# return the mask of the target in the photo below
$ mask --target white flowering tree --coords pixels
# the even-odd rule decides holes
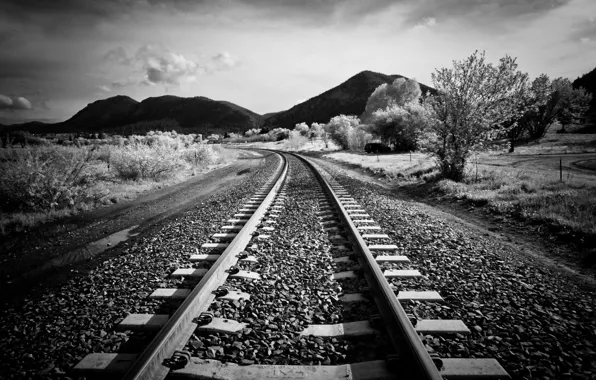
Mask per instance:
[[[528,83],[528,75],[517,70],[518,66],[514,58],[507,56],[500,59],[499,64],[495,66],[485,61],[485,54],[477,51],[464,61],[453,61],[453,68],[442,68],[432,74],[432,83],[439,93],[426,99],[425,104],[429,111],[426,130],[419,142],[420,146],[437,159],[439,168],[445,178],[459,181],[463,179],[466,162],[473,150],[486,142],[501,136],[512,126],[508,121],[518,119],[525,111],[522,106]]]

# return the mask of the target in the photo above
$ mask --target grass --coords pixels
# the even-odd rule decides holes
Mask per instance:
[[[484,170],[479,173],[478,180],[473,176],[468,176],[464,182],[458,183],[448,180],[441,180],[437,182],[437,189],[446,195],[458,199],[462,199],[479,206],[485,206],[499,213],[513,215],[533,223],[542,223],[547,225],[559,235],[580,236],[596,236],[596,188],[588,186],[548,180],[521,172],[514,173],[501,171],[488,171]]]
[[[500,152],[479,154],[477,166],[475,156],[469,160],[466,179],[460,183],[439,179],[432,159],[420,153],[375,155],[347,152],[332,152],[323,156],[362,167],[396,181],[401,187],[426,181],[434,183],[434,189],[446,199],[459,199],[479,207],[484,207],[494,212],[524,220],[530,224],[543,225],[553,235],[576,243],[583,248],[591,248],[593,252],[589,260],[596,261],[596,184],[596,172],[578,171],[573,168],[596,169],[596,158],[587,156],[564,156],[573,153],[596,152],[596,135],[557,134],[553,131],[544,137],[541,143],[517,148],[515,154]],[[563,164],[563,181],[559,181],[559,159]]]
[[[173,134],[167,132],[129,137],[111,145],[75,147],[56,146],[30,147],[23,149],[0,149],[0,233],[4,235],[56,219],[103,206],[134,199],[145,192],[173,185],[199,173],[224,165],[238,155],[237,151],[225,149],[217,145],[206,145],[197,142],[193,136]]]

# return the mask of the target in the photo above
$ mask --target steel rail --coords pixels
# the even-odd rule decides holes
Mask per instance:
[[[357,255],[366,280],[372,291],[373,296],[393,345],[402,362],[407,363],[412,362],[410,378],[429,380],[442,380],[440,373],[423,344],[405,311],[401,305],[364,240],[361,236],[352,220],[328,182],[320,173],[313,163],[300,155],[291,154],[304,162],[312,171],[323,187],[324,192],[332,198],[339,212],[340,219],[343,223],[347,233]],[[405,345],[407,350],[402,349]]]
[[[171,358],[176,350],[182,350],[198,326],[192,320],[207,309],[216,296],[212,293],[225,281],[228,275],[227,271],[238,259],[237,254],[243,251],[252,238],[252,234],[273,201],[279,189],[285,180],[288,169],[288,161],[282,154],[274,153],[279,155],[281,159],[275,183],[263,201],[242,229],[230,243],[214,264],[159,332],[149,345],[138,357],[126,373],[123,378],[129,380],[143,380],[165,379],[170,369],[162,364],[165,359]]]

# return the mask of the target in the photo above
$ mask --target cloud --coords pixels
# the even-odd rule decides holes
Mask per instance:
[[[435,17],[423,17],[414,27],[414,29],[419,29],[430,28],[434,27],[437,23]]]
[[[526,0],[522,1],[516,0],[429,0],[421,2],[412,0],[405,0],[403,4],[408,4],[409,11],[407,11],[406,25],[411,27],[419,24],[422,19],[438,17],[442,20],[457,20],[489,27],[502,24],[504,19],[508,22],[519,20],[527,22],[528,18],[539,17],[566,5],[573,0]]]
[[[179,85],[184,82],[192,82],[196,81],[196,75],[204,72],[204,68],[195,62],[179,54],[171,52],[162,47],[151,45],[145,45],[138,50],[135,56],[135,60],[140,63],[144,72],[144,80],[149,84]]]
[[[118,47],[110,50],[104,54],[103,59],[108,62],[115,63],[122,65],[130,65],[132,62],[132,58],[129,58],[125,50],[122,46]]]
[[[0,110],[20,110],[31,109],[32,105],[30,101],[23,97],[11,97],[4,95],[0,94]]]
[[[580,37],[580,42],[583,43],[590,43],[591,41],[591,39],[587,37],[582,37],[581,39]]]
[[[234,56],[227,52],[222,52],[210,58],[215,64],[217,69],[227,69],[232,68],[237,66],[241,63],[238,58]]]
[[[104,92],[111,92],[111,90],[108,86],[104,85],[102,85],[98,86],[99,89]]]

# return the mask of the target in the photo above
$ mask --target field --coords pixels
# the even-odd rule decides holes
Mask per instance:
[[[4,178],[0,185],[0,234],[6,234],[32,227],[46,221],[137,198],[142,193],[174,185],[200,173],[225,165],[235,158],[237,151],[222,148],[218,145],[208,145],[195,140],[194,136],[158,132],[142,136],[120,137],[66,146],[46,143],[40,146],[13,147],[0,149],[0,177]]]
[[[373,155],[369,154],[341,151],[322,154],[321,157],[361,167],[390,181],[396,186],[406,190],[419,189],[422,183],[431,184],[430,193],[444,200],[458,200],[473,206],[485,208],[492,213],[512,217],[536,225],[543,225],[550,234],[578,244],[582,250],[587,248],[589,253],[580,255],[591,265],[596,257],[594,250],[596,246],[596,135],[578,135],[549,133],[539,143],[518,147],[514,154],[504,151],[474,155],[469,160],[466,179],[459,183],[438,178],[432,157],[419,153]]]

